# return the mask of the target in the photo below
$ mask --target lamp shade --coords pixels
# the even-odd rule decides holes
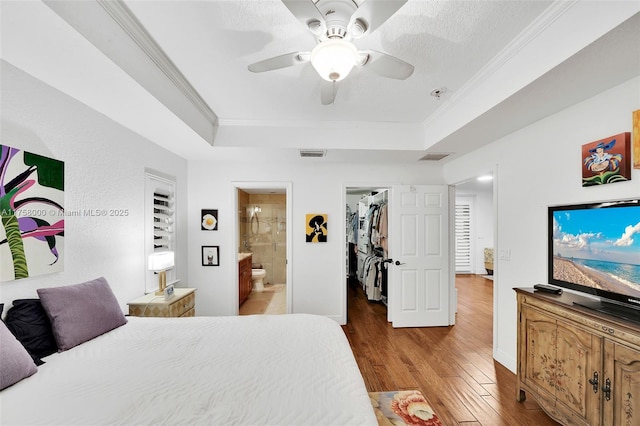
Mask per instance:
[[[311,53],[311,63],[323,80],[332,81],[341,81],[349,74],[356,62],[357,50],[353,44],[347,41],[340,39],[330,39],[315,46]]]
[[[149,256],[148,261],[148,269],[154,271],[163,271],[168,269],[174,266],[174,251],[166,251],[164,252],[154,253]]]

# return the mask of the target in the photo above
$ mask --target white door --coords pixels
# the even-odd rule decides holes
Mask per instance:
[[[446,326],[453,324],[453,316],[450,317],[450,303],[453,283],[450,272],[450,261],[449,190],[447,186],[417,185],[401,185],[392,187],[390,204],[389,257],[394,260],[389,265],[389,318],[394,327]]]

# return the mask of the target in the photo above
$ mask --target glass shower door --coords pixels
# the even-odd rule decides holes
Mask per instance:
[[[274,204],[262,202],[259,206],[252,209],[249,226],[250,230],[250,244],[253,255],[253,263],[261,265],[267,272],[265,283],[276,284],[282,284],[286,283],[286,205],[278,203]]]

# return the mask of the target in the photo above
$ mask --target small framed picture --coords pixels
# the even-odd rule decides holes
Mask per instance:
[[[625,132],[602,139],[586,144],[582,145],[582,187],[593,186],[631,180],[631,157],[630,132]]]
[[[219,246],[202,246],[202,266],[219,266]]]
[[[327,224],[328,214],[316,213],[312,213],[310,214],[306,214],[306,242],[317,243],[323,242],[327,242],[328,232],[327,228]]]
[[[201,230],[210,231],[218,231],[218,209],[201,209],[201,218],[200,216],[201,224]]]

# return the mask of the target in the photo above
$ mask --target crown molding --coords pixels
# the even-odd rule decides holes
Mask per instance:
[[[215,129],[218,125],[218,117],[171,60],[122,0],[95,0],[107,13],[123,30],[131,39],[149,58],[155,65],[211,124]],[[213,145],[213,138],[209,142]]]
[[[432,114],[424,120],[423,124],[426,128],[433,123],[435,123],[451,109],[464,100],[473,91],[479,86],[489,79],[515,56],[534,40],[570,9],[580,0],[571,0],[569,1],[556,1],[551,5],[488,63],[481,69],[459,89],[454,92],[445,103]]]

